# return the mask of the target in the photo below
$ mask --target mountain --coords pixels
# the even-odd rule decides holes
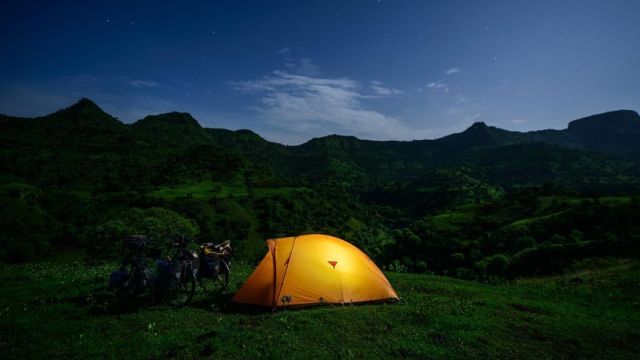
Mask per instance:
[[[149,143],[161,143],[184,146],[198,144],[210,143],[211,139],[206,130],[188,113],[172,112],[168,113],[155,115],[150,115],[130,125],[132,132],[140,139]]]
[[[437,139],[408,141],[373,141],[338,135],[315,138],[301,145],[287,146],[266,140],[250,130],[205,129],[188,113],[174,112],[148,116],[132,124],[123,124],[86,98],[71,106],[46,116],[31,118],[0,116],[0,202],[6,209],[5,226],[0,226],[0,259],[18,251],[25,259],[37,253],[46,253],[47,246],[31,243],[79,245],[96,252],[95,242],[106,253],[112,253],[112,238],[102,233],[121,230],[136,220],[148,227],[160,220],[144,218],[137,210],[159,208],[173,210],[198,225],[201,236],[211,240],[238,239],[238,257],[249,260],[263,254],[262,239],[312,231],[340,235],[386,262],[385,253],[411,257],[411,251],[401,247],[389,249],[392,243],[416,240],[410,234],[398,235],[391,230],[413,227],[423,219],[472,205],[500,202],[505,197],[545,185],[564,194],[576,194],[584,197],[640,193],[638,113],[630,111],[617,111],[572,121],[566,129],[523,132],[509,131],[478,122],[463,131]]]
[[[619,110],[591,116],[576,120],[570,122],[566,133],[577,138],[584,149],[616,154],[637,158],[640,154],[640,116],[635,111],[625,110]]]
[[[62,109],[52,114],[34,119],[38,127],[45,131],[80,131],[85,130],[108,131],[120,131],[124,129],[123,124],[112,116],[103,111],[99,106],[89,99],[83,98],[68,108]]]
[[[36,137],[27,141],[42,141],[52,144],[59,144],[64,143],[70,145],[81,143],[89,146],[98,145],[104,140],[111,144],[113,139],[126,135],[126,126],[115,118],[105,112],[96,104],[90,100],[83,98],[71,106],[45,116],[32,118],[23,118],[4,116],[0,116],[0,122],[6,139],[13,143],[29,135]]]
[[[75,104],[50,115],[31,119],[1,117],[2,138],[8,152],[20,148],[27,152],[33,151],[35,146],[52,145],[58,146],[57,151],[71,150],[70,157],[82,156],[75,152],[79,147],[89,151],[125,152],[129,155],[158,152],[168,154],[179,152],[184,149],[207,145],[215,147],[205,152],[228,153],[246,159],[245,163],[272,177],[312,183],[335,181],[357,188],[371,188],[390,181],[409,183],[437,167],[464,169],[465,173],[476,180],[507,187],[534,182],[555,181],[576,183],[578,176],[599,174],[595,178],[617,177],[612,174],[622,171],[625,175],[618,179],[626,184],[634,172],[634,165],[626,160],[609,158],[604,153],[632,160],[640,160],[640,116],[635,112],[627,110],[614,111],[571,121],[567,129],[518,132],[500,129],[478,121],[464,131],[433,140],[397,141],[381,141],[361,140],[352,136],[332,135],[313,139],[299,146],[286,146],[268,141],[249,130],[205,129],[190,114],[177,112],[148,116],[130,125],[125,125],[103,111],[92,100],[82,99]],[[154,156],[152,162],[173,161],[161,156]],[[574,167],[577,162],[583,165],[583,170]],[[494,166],[498,161],[502,164],[499,170]],[[612,181],[601,180],[607,185]],[[149,155],[141,155],[141,161]],[[589,154],[584,150],[598,153]],[[542,143],[550,146],[534,145]]]

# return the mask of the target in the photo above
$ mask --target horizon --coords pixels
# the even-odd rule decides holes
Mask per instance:
[[[565,128],[569,121],[619,109],[638,109],[640,69],[640,24],[634,16],[640,9],[639,2],[624,0],[612,4],[601,1],[569,1],[558,4],[546,1],[528,5],[496,0],[482,3],[409,1],[401,3],[377,1],[269,4],[225,1],[178,6],[168,3],[105,4],[26,2],[6,2],[1,5],[2,32],[1,50],[8,55],[0,59],[0,114],[31,117],[51,113],[85,96],[127,124],[149,115],[177,111],[190,113],[204,128],[249,129],[270,141],[290,145],[333,134],[372,140],[404,140],[433,139],[462,131],[477,121],[515,132]]]
[[[239,131],[250,131],[265,140],[274,143],[287,146],[298,146],[306,143],[312,140],[317,139],[334,136],[345,137],[353,137],[358,140],[367,141],[382,142],[386,141],[403,142],[433,140],[437,140],[447,136],[461,133],[466,131],[477,124],[483,124],[488,127],[491,127],[512,132],[523,133],[550,130],[567,130],[570,122],[596,116],[617,112],[629,111],[638,115],[638,111],[634,109],[616,109],[588,115],[575,119],[567,120],[564,127],[560,128],[542,128],[523,131],[506,129],[499,127],[485,121],[475,121],[463,129],[432,138],[396,139],[381,140],[364,138],[354,135],[334,133],[312,137],[302,142],[294,144],[288,144],[275,140],[269,139],[259,132],[254,129],[248,128],[242,128],[232,129],[221,127],[215,127],[207,126],[191,113],[178,110],[174,110],[163,113],[149,114],[130,122],[125,122],[102,108],[99,103],[89,98],[84,97],[67,106],[62,107],[52,112],[31,117],[23,117],[24,119],[45,117],[68,109],[86,100],[90,102],[104,112],[111,116],[124,125],[131,125],[148,117],[158,116],[172,113],[187,114],[194,120],[204,129]],[[2,115],[13,117],[18,117],[14,116],[0,113]]]

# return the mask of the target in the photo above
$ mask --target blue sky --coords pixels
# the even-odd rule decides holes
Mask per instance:
[[[0,113],[30,117],[48,113],[88,96],[108,112],[129,123],[146,115],[178,110],[192,113],[204,127],[249,128],[271,140],[294,145],[315,137],[335,133],[369,139],[400,140],[434,138],[464,129],[476,120],[514,131],[565,127],[569,120],[595,113],[624,108],[640,110],[640,0],[533,1],[201,1],[50,1],[4,0],[0,7]]]

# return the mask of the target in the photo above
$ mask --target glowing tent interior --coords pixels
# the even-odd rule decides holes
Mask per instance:
[[[313,234],[268,240],[268,252],[252,274],[233,298],[233,302],[274,307],[281,307],[327,303],[338,304],[395,300],[399,299],[386,277],[369,257],[353,245],[343,240],[326,235]]]

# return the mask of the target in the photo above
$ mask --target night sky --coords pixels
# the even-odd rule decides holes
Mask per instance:
[[[129,123],[148,115],[171,111],[190,112],[204,127],[250,128],[270,140],[295,145],[314,137],[335,133],[368,139],[401,140],[432,138],[463,130],[475,121],[513,130],[564,128],[570,119],[616,109],[640,109],[640,0],[576,1],[258,1],[55,1],[1,0],[0,5],[0,113],[23,116],[42,115],[67,106],[84,96],[93,99],[106,111]]]

